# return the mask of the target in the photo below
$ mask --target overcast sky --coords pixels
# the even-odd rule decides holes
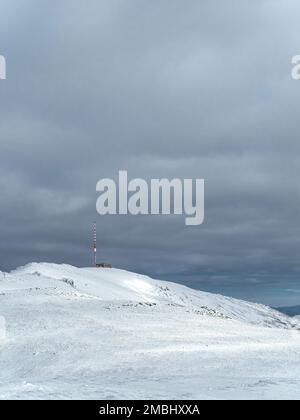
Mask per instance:
[[[210,0],[88,0],[2,0],[0,9],[0,53],[7,59],[7,81],[0,81],[0,269],[6,271],[32,261],[47,261],[85,266],[91,264],[91,229],[94,218],[98,222],[99,258],[116,266],[162,278],[176,280],[202,289],[224,292],[277,305],[300,304],[300,255],[299,134],[300,82],[291,78],[291,57],[300,53],[299,0],[231,0],[225,2]],[[186,227],[181,216],[97,216],[95,206],[97,195],[95,189],[97,181],[104,177],[116,178],[120,169],[128,170],[129,177],[156,178],[204,178],[206,185],[205,221],[201,227]]]

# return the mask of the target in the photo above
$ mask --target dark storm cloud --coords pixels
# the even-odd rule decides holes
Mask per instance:
[[[197,287],[212,285],[218,290],[234,285],[235,290],[250,289],[262,284],[273,284],[276,291],[280,282],[298,282],[299,219],[299,166],[298,115],[300,84],[290,79],[291,57],[300,52],[298,16],[300,7],[296,1],[188,1],[97,1],[65,0],[60,2],[3,0],[1,5],[0,26],[0,54],[6,55],[8,79],[0,82],[0,153],[1,221],[0,261],[3,271],[36,259],[86,265],[90,263],[90,223],[97,218],[102,257],[117,266],[185,282]],[[188,228],[180,217],[97,217],[95,212],[96,183],[100,177],[117,177],[118,169],[128,169],[130,177],[155,178],[159,177],[206,178],[206,218],[203,226]]]

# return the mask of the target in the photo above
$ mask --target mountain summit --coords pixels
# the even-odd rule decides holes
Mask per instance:
[[[190,289],[178,284],[152,279],[146,276],[115,269],[78,268],[67,265],[33,263],[8,273],[0,273],[0,317],[5,320],[6,334],[0,334],[0,398],[122,398],[179,398],[262,398],[277,395],[283,398],[299,398],[300,363],[300,321],[289,317],[265,306]]]

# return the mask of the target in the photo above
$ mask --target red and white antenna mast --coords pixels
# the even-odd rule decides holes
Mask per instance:
[[[93,225],[93,248],[94,264],[96,268],[97,262],[97,230],[96,221]]]

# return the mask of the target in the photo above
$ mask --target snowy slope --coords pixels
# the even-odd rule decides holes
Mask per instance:
[[[126,301],[146,303],[160,303],[179,306],[205,314],[244,321],[249,323],[267,326],[292,328],[296,326],[297,322],[291,318],[266,306],[208,293],[196,291],[178,284],[155,280],[149,277],[116,269],[77,268],[67,265],[43,264],[34,263],[18,269],[5,277],[5,282],[0,280],[1,291],[11,287],[20,289],[33,287],[44,288],[56,288],[74,293],[78,295],[85,295],[107,301]]]
[[[75,268],[67,265],[43,264],[33,263],[9,273],[0,273],[0,398],[235,398],[299,398],[300,358],[300,321],[286,316],[265,306],[193,290],[177,284],[155,280],[145,276],[114,269]]]

